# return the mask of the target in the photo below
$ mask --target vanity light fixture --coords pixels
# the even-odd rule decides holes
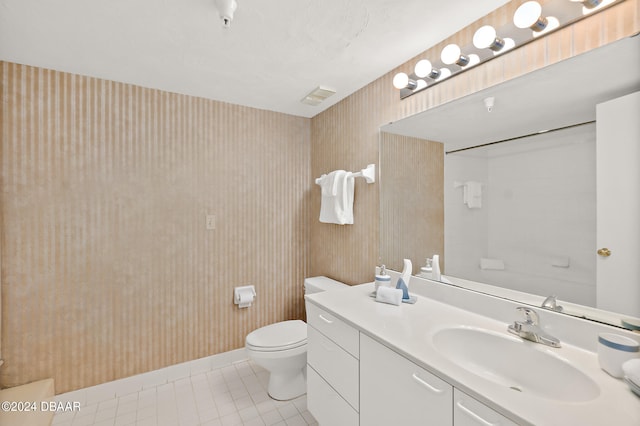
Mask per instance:
[[[524,1],[515,11],[512,22],[505,22],[499,27],[484,25],[476,30],[469,44],[460,44],[450,43],[444,47],[439,58],[420,59],[408,73],[400,72],[393,77],[393,86],[399,90],[401,100],[439,83],[452,76],[466,71],[476,65],[490,60],[510,50],[524,45],[559,28],[565,27],[579,21],[589,14],[603,10],[625,0],[544,0],[544,9],[539,1]],[[546,15],[544,11],[552,12],[555,16]]]
[[[464,67],[468,65],[470,61],[469,57],[463,54],[462,53],[460,47],[456,44],[448,44],[442,51],[441,55],[441,59],[443,63],[449,65],[456,64],[462,67]]]

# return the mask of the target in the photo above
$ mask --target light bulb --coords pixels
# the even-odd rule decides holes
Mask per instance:
[[[538,32],[544,30],[547,25],[547,21],[545,17],[542,16],[542,7],[537,1],[528,1],[519,6],[515,13],[513,20],[516,27],[524,29],[525,28],[530,28],[534,31]]]
[[[417,62],[414,68],[414,72],[417,77],[422,78],[427,77],[434,80],[440,76],[440,70],[433,68],[431,62],[428,60],[424,59]]]
[[[393,80],[393,84],[396,89],[403,89],[408,88],[412,90],[415,89],[417,85],[415,81],[410,79],[406,73],[399,73],[394,76]]]
[[[473,43],[475,47],[479,49],[483,49],[488,48],[494,51],[500,51],[504,46],[504,40],[498,37],[495,28],[489,25],[487,25],[478,29],[475,33],[473,39]]]
[[[468,54],[469,61],[468,66],[470,67],[476,65],[480,63],[480,59],[478,55],[476,54],[470,54],[469,56]]]
[[[409,79],[407,74],[405,73],[399,73],[394,76],[393,81],[393,86],[397,89],[403,89],[407,86]]]
[[[427,83],[425,80],[421,79],[420,79],[416,81],[417,84],[415,89],[416,91],[421,90],[427,87]]]
[[[454,63],[460,66],[466,66],[469,62],[469,58],[461,54],[461,50],[459,46],[455,44],[448,44],[443,50],[441,54],[441,58],[442,62],[448,65],[454,64]]]
[[[431,73],[432,69],[432,65],[430,61],[426,59],[425,59],[418,61],[415,66],[414,71],[417,77],[423,78],[427,76]]]

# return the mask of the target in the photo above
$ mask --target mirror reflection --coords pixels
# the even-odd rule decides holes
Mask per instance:
[[[640,328],[640,232],[637,219],[640,215],[640,147],[640,37],[635,36],[589,52],[403,120],[382,127],[380,140],[381,262],[398,271],[405,256],[412,259],[415,274],[420,274],[428,259],[438,253],[444,281],[507,298],[629,328]]]

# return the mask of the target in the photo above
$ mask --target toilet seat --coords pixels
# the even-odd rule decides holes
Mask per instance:
[[[248,334],[246,338],[246,348],[250,350],[262,352],[269,352],[282,351],[296,348],[307,344],[307,327],[306,323],[300,320],[291,320],[276,323],[262,327]]]

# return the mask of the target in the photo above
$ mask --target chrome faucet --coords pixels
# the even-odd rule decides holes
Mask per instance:
[[[541,306],[543,308],[558,312],[562,312],[563,311],[563,307],[558,305],[557,302],[557,296],[555,295],[549,295],[543,302]]]
[[[514,323],[508,326],[508,331],[524,339],[556,348],[561,346],[560,341],[556,338],[548,334],[541,329],[539,325],[539,318],[537,313],[529,308],[520,306],[516,308],[516,310],[523,313],[525,320],[523,321],[514,321]]]

